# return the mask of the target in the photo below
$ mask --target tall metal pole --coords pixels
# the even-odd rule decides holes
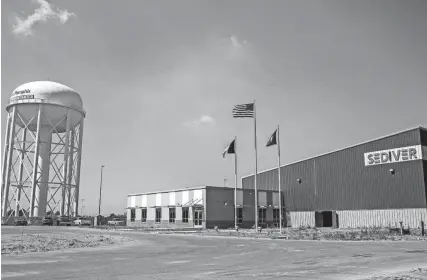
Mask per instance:
[[[235,170],[235,187],[234,198],[234,202],[235,210],[234,208],[235,225],[235,229],[237,229],[237,138],[236,136],[234,142],[234,146],[235,164],[234,168]]]
[[[81,208],[80,215],[83,216],[83,206],[84,208],[83,203],[84,199],[81,199]]]
[[[67,189],[67,194],[68,192],[67,201],[67,216],[70,216],[73,210],[73,207],[71,206],[72,186],[73,169],[74,165],[74,153],[75,149],[74,146],[75,130],[73,127],[70,132],[71,134],[70,144],[68,160],[67,165],[68,163],[68,168]]]
[[[280,231],[280,235],[282,232],[282,209],[281,190],[281,183],[280,164],[280,137],[279,130],[279,126],[278,124],[277,131],[277,141],[278,159],[278,180],[279,198],[279,209]]]
[[[257,147],[256,128],[256,114],[255,99],[254,101],[254,134],[255,154],[255,174],[254,179],[255,205],[255,231],[258,232],[258,201],[257,182]]]
[[[8,143],[9,145],[7,159],[7,167],[5,177],[5,184],[3,198],[3,210],[3,215],[7,220],[8,218],[9,197],[10,181],[10,176],[12,169],[12,160],[14,147],[15,129],[16,110],[16,106],[13,106],[12,110],[12,114],[10,126],[9,136]]]
[[[101,201],[102,191],[102,187],[103,171],[104,165],[102,165],[101,168],[101,174],[100,187],[99,202],[99,207],[98,214],[100,217],[101,213]]]
[[[16,203],[15,208],[15,216],[17,217],[19,216],[20,206],[22,188],[23,188],[22,180],[24,168],[24,164],[26,151],[26,140],[27,128],[23,128],[22,141],[20,159],[20,163],[18,179],[18,186]]]
[[[79,191],[80,183],[80,172],[82,153],[82,149],[83,131],[84,119],[82,118],[80,122],[79,129],[78,152],[77,150],[77,162],[76,177],[75,196],[74,200],[75,204],[75,209],[74,211],[76,217],[78,214]]]
[[[40,142],[41,119],[41,118],[43,111],[43,104],[39,104],[38,114],[37,121],[37,125],[36,140],[34,154],[34,161],[33,170],[32,177],[33,175],[32,182],[31,196],[30,211],[30,217],[34,217],[35,199],[36,193],[36,189],[38,186],[38,180],[37,175],[39,164],[38,165],[39,160]]]
[[[2,180],[1,184],[2,186],[2,190],[1,197],[3,197],[5,186],[6,177],[7,161],[8,155],[8,151],[10,147],[9,139],[10,127],[11,118],[10,113],[8,113],[7,118],[6,131],[5,135],[5,139],[4,144],[5,142],[4,150],[2,168]]]
[[[66,122],[66,129],[64,153],[63,164],[63,173],[61,195],[61,203],[60,214],[61,216],[65,215],[65,206],[66,200],[65,202],[66,195],[65,197],[67,187],[68,175],[68,165],[69,149],[70,135],[70,131],[71,119],[70,121],[71,114],[71,110],[69,109],[67,113]]]

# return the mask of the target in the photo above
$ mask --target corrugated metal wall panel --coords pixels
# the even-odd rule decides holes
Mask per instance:
[[[141,221],[141,215],[142,217],[141,209],[135,209],[135,221]]]
[[[292,227],[296,228],[301,227],[308,227],[306,226],[314,227],[315,225],[315,213],[313,212],[290,212]]]
[[[193,198],[195,202],[195,203],[200,204],[204,204],[203,199],[203,191],[205,190],[199,189],[191,191],[193,192],[193,196],[194,196]]]
[[[147,207],[147,195],[142,195],[141,198],[141,207]]]
[[[267,205],[269,206],[273,206],[273,193],[271,192],[267,192]]]
[[[353,210],[337,211],[339,222],[339,228],[345,228],[374,227],[374,226],[381,227],[398,227],[400,226],[399,222],[402,221],[404,227],[416,228],[420,226],[420,220],[427,221],[427,209],[418,208],[416,209],[403,209],[381,210]]]
[[[424,181],[425,187],[426,201],[426,205],[427,203],[427,160],[423,160],[423,169]]]
[[[160,193],[156,193],[155,196],[155,206],[156,206],[160,207],[162,204],[162,194]]]
[[[239,189],[237,189],[237,197],[236,202],[237,200],[237,205],[242,206],[244,204],[243,199],[243,190]]]
[[[156,194],[148,194],[147,197],[147,207],[152,207],[156,206],[156,196],[157,198]]]
[[[273,194],[272,192],[273,200],[273,206],[278,206],[276,207],[280,206],[279,199],[279,194],[278,192],[274,192]]]
[[[166,207],[169,205],[169,193],[167,192],[165,193],[161,193],[161,206]]]
[[[147,221],[155,221],[156,215],[156,211],[155,213],[156,209],[154,208],[147,208]]]
[[[176,192],[170,192],[169,195],[169,205],[176,205],[176,199],[175,201],[176,196]]]
[[[176,192],[175,198],[176,204],[181,206],[182,204],[182,193],[184,192],[180,191],[177,191],[179,192]]]
[[[269,205],[267,203],[267,192],[263,191],[259,191],[258,194],[258,205],[261,206],[265,206]]]
[[[142,205],[142,195],[139,195],[135,197],[135,207],[141,207]]]
[[[162,207],[161,210],[161,221],[169,221],[169,208],[166,207]]]
[[[182,205],[186,205],[190,200],[189,195],[189,191],[183,191],[182,194]]]
[[[371,166],[365,166],[364,153],[369,152],[415,145],[420,145],[420,129],[409,131],[315,158],[282,167],[281,172],[281,183],[286,207],[288,211],[342,210],[363,209],[387,209],[418,208],[427,207],[426,184],[424,180],[424,174],[422,160]],[[257,186],[258,190],[272,190],[275,182],[277,182],[277,169],[258,174]],[[243,189],[249,189],[254,187],[254,176],[242,178]],[[394,175],[390,174],[390,169],[396,170]]]

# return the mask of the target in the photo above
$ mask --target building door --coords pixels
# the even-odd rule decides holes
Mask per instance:
[[[203,209],[195,209],[194,212],[194,223],[195,227],[202,227],[203,213]]]

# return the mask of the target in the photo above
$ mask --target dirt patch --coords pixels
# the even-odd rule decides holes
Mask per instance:
[[[369,276],[371,277],[360,279],[363,280],[423,280],[427,279],[427,269],[419,268],[417,269],[413,269],[413,270],[406,273],[395,273],[387,275],[381,275]]]
[[[13,254],[22,254],[32,252],[44,252],[55,251],[73,248],[91,248],[122,243],[129,240],[122,237],[104,235],[100,234],[28,234],[23,233],[15,235],[10,235],[2,236],[1,253],[2,255]]]

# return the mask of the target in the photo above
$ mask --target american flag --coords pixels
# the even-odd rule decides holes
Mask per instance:
[[[234,118],[243,117],[254,117],[254,103],[249,103],[251,104],[246,104],[236,105],[233,109],[233,116]]]

